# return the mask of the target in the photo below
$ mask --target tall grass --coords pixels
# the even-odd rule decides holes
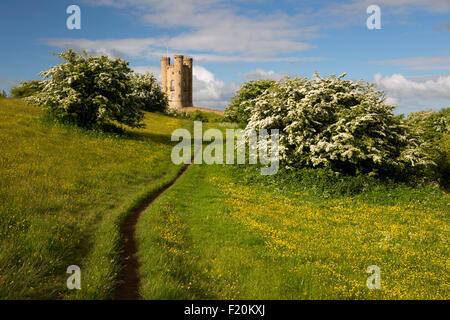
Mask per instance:
[[[368,177],[331,176],[323,170],[306,170],[294,176],[283,172],[271,177],[261,176],[257,167],[242,165],[193,165],[182,178],[143,213],[137,227],[137,236],[141,269],[141,295],[147,299],[446,299],[450,297],[448,234],[449,226],[450,196],[434,186],[413,185]],[[381,268],[382,290],[369,290],[365,284],[369,275],[365,272],[371,264]]]
[[[147,113],[145,119],[146,129],[127,130],[124,134],[103,133],[50,123],[40,120],[40,110],[17,99],[1,99],[0,105],[0,299],[112,298],[119,269],[118,253],[119,247],[119,229],[122,221],[134,206],[138,205],[140,201],[176,176],[181,167],[173,165],[170,159],[171,148],[170,133],[176,128],[189,125],[188,121]],[[70,265],[81,266],[82,290],[69,291],[66,286],[66,268]]]

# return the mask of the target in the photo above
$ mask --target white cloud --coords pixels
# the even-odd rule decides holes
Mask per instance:
[[[58,47],[62,49],[66,49],[71,48],[78,51],[84,50],[93,55],[107,55],[111,57],[137,57],[151,54],[160,56],[164,55],[163,51],[155,52],[152,51],[152,46],[159,44],[157,39],[151,38],[144,38],[138,39],[136,38],[120,39],[92,40],[84,39],[62,38],[64,39],[41,39],[40,41],[50,46]]]
[[[202,66],[194,65],[193,70],[193,102],[195,106],[217,109],[225,109],[230,99],[239,87],[237,83],[232,82],[230,83],[226,83],[221,80],[216,78],[214,74]]]
[[[161,67],[149,66],[133,66],[135,67],[131,67],[136,73],[140,73],[143,74],[147,72],[151,73],[159,80],[161,80]]]
[[[135,38],[121,39],[93,40],[82,39],[65,38],[61,39],[41,39],[40,41],[47,45],[60,48],[64,50],[70,48],[78,51],[85,50],[90,54],[95,55],[107,55],[111,57],[130,57],[134,58],[137,57],[149,60],[159,60],[160,57],[166,55],[166,47],[162,47],[166,41],[165,39],[148,38],[136,39]],[[195,61],[202,63],[207,62],[311,62],[325,60],[321,57],[285,57],[267,56],[245,55],[229,55],[207,54],[190,54],[189,56],[193,57]],[[182,51],[176,51],[180,53],[187,53]]]
[[[377,85],[379,89],[383,90],[388,98],[387,103],[399,106],[400,111],[417,111],[426,108],[441,108],[450,106],[450,75],[446,75],[427,77],[414,77],[408,78],[400,74],[396,74],[384,77],[379,73],[374,76],[374,81]]]
[[[379,73],[374,76],[374,80],[378,87],[386,91],[389,96],[400,99],[404,98],[439,99],[450,99],[450,76],[440,76],[434,79],[430,79],[425,81],[420,81],[409,79],[400,74],[396,74],[384,77]]]
[[[196,61],[203,62],[288,62],[292,63],[299,62],[309,62],[322,61],[326,59],[322,57],[278,57],[256,56],[233,55],[231,56],[211,54],[193,54],[189,56],[192,56]]]
[[[260,68],[255,69],[244,74],[240,74],[242,77],[248,80],[269,79],[275,80],[279,80],[286,77],[292,75],[287,71],[280,71],[276,72],[272,70],[267,71]]]
[[[154,42],[149,45],[155,48],[163,48],[167,46],[173,51],[190,52],[192,56],[195,52],[214,54],[205,58],[214,58],[219,52],[223,60],[227,56],[234,58],[238,57],[257,58],[278,58],[283,55],[314,48],[313,45],[304,41],[318,36],[319,28],[315,26],[304,26],[298,16],[290,15],[284,12],[262,13],[255,10],[241,10],[239,1],[211,0],[194,0],[190,1],[170,0],[126,0],[122,1],[106,0],[85,0],[84,2],[93,5],[104,5],[132,9],[145,24],[153,25],[161,29],[175,30],[174,36],[153,38]]]
[[[390,65],[396,65],[411,70],[443,70],[450,69],[450,56],[429,57],[425,57],[419,56],[421,57],[414,57],[404,58],[385,60],[371,61],[371,62],[383,65],[389,64]]]

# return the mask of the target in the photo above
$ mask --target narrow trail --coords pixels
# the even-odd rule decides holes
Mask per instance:
[[[137,249],[135,235],[136,225],[141,215],[149,206],[149,205],[171,187],[187,170],[192,164],[198,152],[198,150],[192,159],[190,164],[185,165],[179,172],[176,177],[154,194],[147,199],[136,209],[129,215],[121,229],[121,238],[123,247],[120,253],[120,258],[122,266],[122,271],[117,285],[115,297],[118,300],[136,300],[140,299],[139,290],[139,265],[137,259]]]

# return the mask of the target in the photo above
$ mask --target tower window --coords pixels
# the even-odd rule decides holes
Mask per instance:
[[[171,90],[174,90],[174,80],[172,80],[171,83]]]
[[[175,94],[173,92],[171,95],[171,96],[172,101],[175,97]]]

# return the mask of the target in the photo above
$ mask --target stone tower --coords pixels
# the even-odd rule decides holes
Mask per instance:
[[[189,107],[193,106],[192,91],[192,74],[193,58],[184,58],[183,55],[174,55],[174,64],[170,65],[170,57],[161,57],[161,75],[162,89],[168,98],[169,102],[169,107],[180,110],[185,107]]]

